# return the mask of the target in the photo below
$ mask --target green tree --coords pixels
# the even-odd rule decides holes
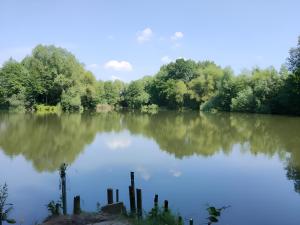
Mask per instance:
[[[241,112],[254,112],[255,110],[255,104],[256,104],[254,95],[253,94],[253,89],[252,91],[251,87],[247,87],[247,88],[239,92],[238,93],[236,97],[232,99],[231,109],[232,111]]]
[[[187,95],[187,89],[186,85],[183,81],[179,80],[175,80],[169,79],[165,84],[164,92],[167,102],[168,102],[167,105],[169,108],[182,108],[184,104],[184,97],[186,93]]]
[[[11,59],[4,64],[0,71],[0,107],[7,108],[11,107],[18,108],[19,106],[23,109],[25,107],[27,99],[26,100],[26,95],[28,91],[29,81],[29,73],[23,65],[12,59]]]
[[[125,102],[128,104],[128,107],[133,108],[140,108],[144,105],[148,104],[150,96],[149,95],[146,91],[146,81],[142,80],[136,80],[138,81],[134,81],[129,84],[125,92],[124,97]]]
[[[197,67],[196,63],[192,60],[178,59],[174,62],[172,62],[167,65],[162,67],[161,69],[163,72],[163,76],[166,79],[183,80],[181,81],[187,82],[194,78],[195,77],[196,67]]]
[[[32,92],[31,94],[34,102],[39,104],[54,105],[58,104],[61,101],[62,93],[68,93],[68,89],[73,87],[82,85],[82,82],[84,79],[85,72],[82,64],[78,62],[74,55],[62,48],[59,48],[51,45],[49,46],[38,45],[37,47],[33,49],[32,54],[24,59],[21,63],[26,67],[30,74],[32,83]]]
[[[114,80],[116,81],[108,81],[104,82],[104,98],[107,104],[112,105],[116,105],[120,103],[122,99],[121,96],[123,93],[125,86],[123,82],[118,80]]]

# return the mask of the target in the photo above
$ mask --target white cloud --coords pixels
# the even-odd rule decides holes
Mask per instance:
[[[136,170],[137,172],[141,177],[143,179],[146,181],[147,181],[151,178],[151,174],[150,173],[147,169],[142,166],[139,166]]]
[[[151,40],[152,36],[153,36],[153,32],[152,32],[151,28],[146,28],[142,31],[138,32],[137,36],[137,40],[139,43],[143,43],[147,41]]]
[[[169,63],[173,60],[168,56],[163,56],[161,59],[162,62],[165,63]]]
[[[183,174],[181,173],[183,172],[175,170],[171,169],[170,172],[172,175],[172,176],[177,177],[179,177]]]
[[[177,41],[178,40],[183,38],[184,34],[181,32],[178,31],[176,32],[171,36],[171,40]]]
[[[116,80],[122,80],[120,77],[112,75],[111,78],[111,80],[115,81]]]
[[[109,149],[114,150],[126,148],[130,146],[131,142],[131,140],[126,138],[113,138],[115,139],[108,140],[106,144]]]
[[[132,71],[132,66],[129,62],[125,61],[124,61],[111,60],[106,63],[105,62],[104,68],[109,69],[111,69],[117,71]]]

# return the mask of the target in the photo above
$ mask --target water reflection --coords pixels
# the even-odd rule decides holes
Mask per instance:
[[[114,113],[89,115],[71,114],[40,116],[34,115],[0,114],[0,166],[2,182],[7,181],[12,189],[12,201],[17,205],[16,213],[23,213],[27,219],[42,219],[47,210],[41,207],[51,200],[57,199],[57,170],[63,161],[70,165],[69,178],[70,196],[81,194],[86,203],[85,210],[94,210],[96,201],[105,202],[105,189],[109,186],[116,187],[126,191],[128,187],[127,173],[131,170],[136,171],[141,185],[145,191],[145,207],[151,205],[154,191],[169,199],[173,206],[185,215],[195,217],[189,213],[194,213],[203,219],[206,215],[198,214],[203,211],[205,203],[215,203],[221,206],[227,204],[234,205],[227,217],[224,217],[226,224],[234,224],[235,217],[246,218],[249,224],[284,224],[283,220],[288,217],[290,224],[299,224],[300,220],[295,212],[299,212],[300,198],[296,198],[291,184],[286,177],[294,182],[295,191],[299,192],[300,182],[300,157],[299,144],[300,118],[292,117],[222,113],[218,114],[201,114],[194,112],[179,113],[166,111],[155,115],[135,113]],[[35,207],[28,208],[26,204],[29,200]],[[127,196],[125,191],[122,197],[126,202]],[[23,173],[22,180],[19,179],[19,173]],[[23,218],[19,214],[16,218]]]
[[[160,149],[181,158],[192,155],[211,156],[221,151],[228,154],[232,151],[234,145],[238,144],[242,146],[240,151],[249,151],[255,155],[260,153],[270,156],[278,153],[283,161],[289,155],[292,167],[300,166],[300,153],[299,149],[300,137],[300,119],[293,117],[272,116],[222,113],[223,114],[200,114],[193,112],[188,113],[164,112],[154,115],[134,113],[113,113],[90,115],[71,114],[40,116],[34,115],[0,114],[0,146],[7,155],[11,156],[22,155],[32,162],[37,171],[55,171],[63,161],[71,165],[86,145],[92,143],[97,133],[108,132],[119,132],[127,130],[132,134],[139,135],[152,139],[159,145]],[[113,150],[130,146],[130,140],[111,139],[107,141],[106,146]]]

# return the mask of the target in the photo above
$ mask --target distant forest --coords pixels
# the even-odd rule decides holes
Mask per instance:
[[[212,61],[199,61],[179,59],[161,67],[159,71],[153,76],[146,76],[138,80],[133,81],[128,84],[119,80],[111,81],[97,81],[92,72],[86,70],[83,64],[78,61],[74,55],[65,49],[52,46],[39,45],[34,48],[31,54],[19,62],[9,58],[0,69],[0,108],[19,112],[34,111],[43,106],[53,106],[65,111],[73,111],[96,110],[97,106],[108,105],[117,108],[143,109],[161,107],[178,110],[187,109],[210,111],[223,111],[257,113],[284,114],[300,115],[300,36],[297,46],[290,49],[288,61],[283,64],[279,71],[272,67],[262,69],[257,67],[247,71],[245,70],[236,76],[230,67],[223,68]]]

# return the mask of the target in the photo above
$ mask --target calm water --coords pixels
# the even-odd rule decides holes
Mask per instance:
[[[14,217],[24,224],[32,224],[47,216],[46,204],[51,200],[59,200],[59,176],[57,170],[62,162],[68,163],[67,177],[69,211],[71,211],[72,197],[79,194],[83,200],[82,207],[86,210],[96,210],[96,202],[106,203],[106,187],[120,188],[120,198],[128,205],[129,171],[136,171],[136,185],[143,189],[143,203],[146,210],[151,207],[154,194],[158,193],[161,201],[167,198],[173,211],[180,212],[185,218],[194,217],[199,225],[207,216],[205,209],[209,204],[219,207],[231,205],[222,215],[220,224],[233,225],[250,225],[259,224],[284,225],[300,225],[300,118],[294,117],[236,114],[211,114],[163,112],[155,115],[132,113],[113,113],[93,115],[73,115],[49,116],[0,114],[0,183],[8,182],[9,188],[9,200],[15,204]]]

